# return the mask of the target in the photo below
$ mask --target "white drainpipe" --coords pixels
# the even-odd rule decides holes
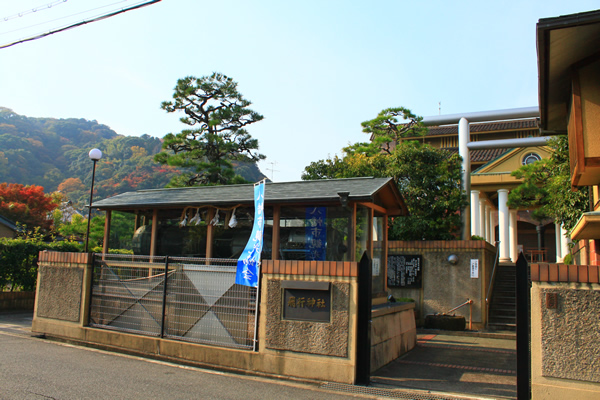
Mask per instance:
[[[459,154],[462,158],[462,169],[463,173],[462,188],[468,199],[470,194],[470,159],[469,150],[477,149],[498,148],[510,148],[546,145],[547,137],[483,141],[470,143],[470,135],[469,122],[486,122],[526,118],[539,117],[539,107],[531,107],[510,109],[435,116],[424,117],[422,122],[428,126],[433,126],[453,124],[458,124],[459,150]],[[463,240],[467,240],[471,238],[470,209],[469,203],[462,213],[462,232],[461,236]]]

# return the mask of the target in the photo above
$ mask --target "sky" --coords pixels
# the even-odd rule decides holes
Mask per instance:
[[[304,0],[300,1],[250,0],[209,1],[197,0],[163,0],[152,5],[0,50],[0,106],[29,117],[83,118],[105,124],[121,135],[162,137],[186,129],[175,112],[170,114],[159,108],[162,102],[171,99],[177,80],[187,76],[202,77],[218,71],[233,78],[244,97],[253,103],[251,108],[266,117],[247,129],[259,142],[259,151],[268,158],[258,164],[264,174],[276,182],[300,180],[304,168],[312,162],[342,154],[341,149],[349,144],[369,140],[360,123],[373,118],[384,108],[405,106],[419,116],[429,116],[538,106],[536,24],[539,19],[600,9],[598,1],[530,0],[486,1],[435,0],[403,1]],[[135,0],[0,0],[0,46],[145,2]]]

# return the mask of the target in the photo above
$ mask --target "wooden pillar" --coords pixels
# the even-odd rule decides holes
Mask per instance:
[[[153,211],[152,224],[151,236],[150,251],[150,256],[155,256],[156,254],[157,247],[158,219],[158,209],[154,209]]]
[[[358,262],[359,260],[356,259],[356,234],[357,212],[357,204],[355,203],[350,206],[352,207],[351,218],[350,224],[351,226],[349,234],[350,238],[350,261]]]
[[[206,250],[206,259],[212,258],[213,254],[213,234],[214,234],[213,230],[213,226],[210,222],[214,218],[216,210],[214,209],[209,209],[206,219],[207,223],[207,227]],[[207,264],[208,264],[208,260],[207,259]]]
[[[279,260],[280,234],[280,224],[281,210],[281,206],[277,205],[273,207],[273,220],[272,243],[272,253],[271,260]]]
[[[107,210],[106,213],[105,218],[104,235],[103,250],[103,254],[108,254],[109,250],[110,227],[112,214],[111,210]]]

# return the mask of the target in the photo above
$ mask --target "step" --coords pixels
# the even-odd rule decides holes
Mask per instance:
[[[488,323],[487,328],[488,330],[493,331],[516,331],[516,324],[502,324]]]

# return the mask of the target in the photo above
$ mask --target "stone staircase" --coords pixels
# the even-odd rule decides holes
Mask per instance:
[[[490,303],[488,318],[488,330],[493,331],[516,331],[516,267],[514,263],[500,263],[497,268],[495,280]]]

